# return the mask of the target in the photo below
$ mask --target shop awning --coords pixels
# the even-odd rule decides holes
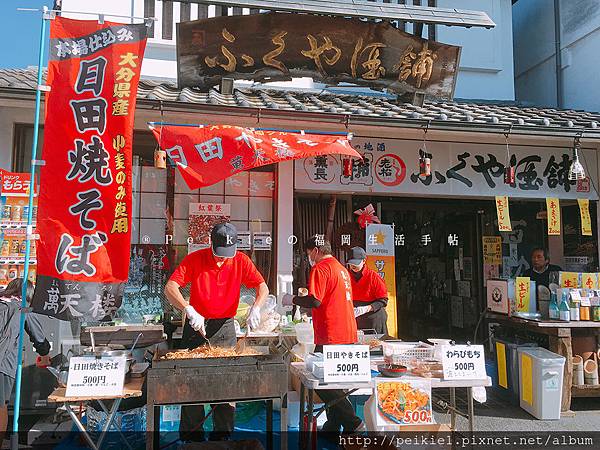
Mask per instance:
[[[148,124],[159,145],[176,165],[189,188],[196,189],[212,185],[237,173],[259,167],[288,160],[301,159],[331,154],[338,154],[362,160],[361,155],[351,147],[348,135],[323,134],[299,132],[289,132],[224,125],[176,125],[156,123]]]
[[[190,3],[210,4],[231,7],[243,7],[274,11],[284,11],[298,13],[324,14],[335,16],[390,20],[398,20],[407,22],[467,27],[479,27],[492,28],[496,25],[485,12],[450,8],[443,8],[420,6],[370,2],[358,0],[332,0],[328,1],[312,0],[305,0],[301,2],[293,0],[189,0]]]

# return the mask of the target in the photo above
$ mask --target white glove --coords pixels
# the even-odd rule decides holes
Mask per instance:
[[[354,316],[357,317],[358,317],[367,313],[371,311],[372,307],[369,305],[368,306],[354,307]]]
[[[287,293],[282,296],[282,306],[289,306],[293,305],[293,300],[294,296],[288,293]]]
[[[261,318],[260,308],[256,306],[253,306],[250,310],[248,314],[246,319],[246,323],[249,328],[253,330],[256,330],[260,326]]]
[[[189,305],[184,308],[191,327],[196,331],[200,333],[202,336],[206,337],[205,318],[201,315],[190,305]]]

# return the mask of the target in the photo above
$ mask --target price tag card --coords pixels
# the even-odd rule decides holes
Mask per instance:
[[[346,382],[367,382],[371,379],[370,356],[369,345],[323,345],[324,377],[325,383]]]
[[[97,358],[93,356],[84,356],[82,357],[71,357],[69,367],[69,372],[66,391],[66,397],[109,397],[122,395],[124,383],[126,360],[125,356],[117,357],[107,357]]]
[[[481,379],[485,379],[487,375],[485,367],[484,349],[482,345],[443,345],[442,360],[443,365],[444,379],[449,380],[466,379],[470,380]]]
[[[433,418],[431,396],[431,381],[428,379],[418,378],[402,377],[400,381],[393,381],[390,379],[380,378],[376,378],[376,387],[375,392],[377,408],[377,413],[376,422],[378,426],[401,425],[423,425],[435,423]]]

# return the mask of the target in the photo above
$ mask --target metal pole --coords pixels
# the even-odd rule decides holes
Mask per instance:
[[[46,21],[48,18],[48,8],[44,6],[43,11],[39,45],[38,69],[36,97],[35,104],[35,112],[30,175],[30,183],[28,203],[29,207],[27,216],[26,245],[23,279],[19,337],[18,342],[17,367],[15,387],[15,397],[13,423],[11,439],[11,449],[18,450],[18,445],[19,415],[20,411],[23,353],[24,332],[27,303],[27,282],[29,269],[31,241],[33,233],[32,221],[33,213],[33,204],[35,189],[35,172],[40,119],[41,99],[42,75],[45,45]]]

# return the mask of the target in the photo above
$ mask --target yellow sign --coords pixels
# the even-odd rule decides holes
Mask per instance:
[[[581,231],[583,236],[592,236],[592,230],[591,219],[589,211],[589,199],[578,199],[579,206],[581,219]]]
[[[502,264],[502,238],[499,236],[482,236],[483,248],[483,254],[484,264]]]
[[[598,274],[596,273],[582,273],[581,282],[582,288],[589,289],[599,289],[598,284]]]
[[[558,198],[546,198],[547,212],[547,217],[548,235],[561,235],[561,213],[560,206]]]
[[[395,261],[394,232],[391,225],[381,224],[369,224],[366,228],[367,243],[366,250],[367,256],[366,265],[380,275],[383,279],[386,285],[388,293],[388,303],[386,308],[388,316],[387,322],[388,334],[395,337],[398,333],[397,326],[396,280],[395,279]]]
[[[579,288],[579,278],[578,273],[570,272],[560,272],[560,286],[563,288]]]
[[[533,397],[532,362],[531,357],[525,354],[521,354],[521,380],[522,384],[521,386],[522,400],[532,405],[533,403]]]
[[[498,372],[498,382],[501,387],[508,389],[507,375],[506,354],[505,344],[500,342],[496,342],[496,349]]]
[[[517,277],[515,285],[516,311],[519,312],[529,312],[530,298],[530,286],[531,286],[529,277]]]
[[[498,221],[498,228],[500,232],[512,231],[509,209],[508,196],[496,196],[495,199]]]

